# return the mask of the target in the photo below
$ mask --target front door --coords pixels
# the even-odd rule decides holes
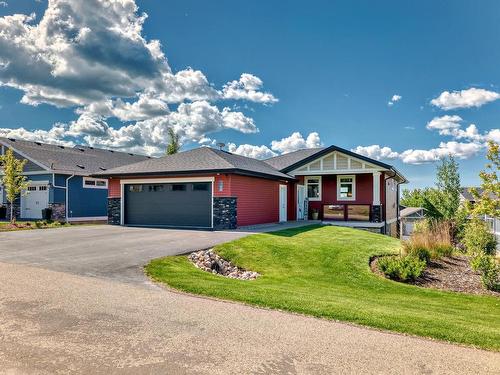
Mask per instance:
[[[21,217],[28,219],[42,219],[42,210],[48,207],[49,195],[48,185],[32,185],[28,186],[27,190],[21,198]]]
[[[297,220],[304,220],[305,216],[305,186],[303,185],[297,185]]]
[[[287,220],[287,185],[280,185],[279,188],[279,221],[282,222],[286,222]]]

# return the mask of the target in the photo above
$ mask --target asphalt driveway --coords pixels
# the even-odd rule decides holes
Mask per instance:
[[[149,283],[142,273],[142,267],[152,259],[164,256],[180,254],[206,248],[248,235],[246,231],[204,231],[138,228],[101,225],[90,226],[9,232],[0,233],[0,262],[23,264],[85,276],[94,276],[114,279],[119,281],[145,284]]]

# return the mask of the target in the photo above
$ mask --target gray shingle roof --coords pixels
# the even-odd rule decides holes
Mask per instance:
[[[463,198],[464,199],[471,202],[475,202],[476,199],[475,199],[470,190],[474,187],[462,187],[461,190],[461,194]],[[480,196],[482,196],[484,192],[482,188],[478,187],[475,188]],[[492,193],[489,194],[490,198],[494,198],[496,196]]]
[[[160,174],[181,174],[207,172],[227,172],[246,173],[256,175],[290,179],[291,177],[279,171],[262,161],[255,159],[207,147],[201,147],[156,159],[152,159],[129,165],[112,169],[105,172],[96,173],[96,175],[110,176],[125,175]]]
[[[282,170],[290,166],[325,149],[323,148],[311,148],[307,149],[303,149],[292,152],[271,158],[265,160],[263,161],[278,170]]]
[[[138,155],[115,151],[84,146],[67,147],[42,143],[4,138],[0,137],[0,143],[12,149],[44,166],[48,169],[57,173],[83,175],[90,175],[98,172],[149,159],[149,156]]]

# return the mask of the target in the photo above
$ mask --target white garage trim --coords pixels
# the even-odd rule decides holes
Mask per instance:
[[[212,187],[212,192],[211,196],[212,201],[211,220],[211,228],[213,228],[213,211],[214,195],[214,191],[215,177],[187,177],[185,178],[167,178],[135,179],[124,179],[120,180],[121,189],[120,210],[120,224],[124,226],[124,189],[125,185],[135,184],[170,183],[182,183],[205,182],[210,182]]]

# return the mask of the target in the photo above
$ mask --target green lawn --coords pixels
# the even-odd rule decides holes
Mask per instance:
[[[218,246],[216,250],[220,255],[241,267],[262,273],[258,280],[246,281],[230,279],[208,273],[195,268],[184,255],[153,260],[145,269],[153,279],[183,291],[327,318],[353,322],[369,326],[467,344],[487,349],[500,350],[500,298],[489,296],[480,296],[426,289],[387,280],[372,273],[368,265],[370,256],[398,252],[400,243],[392,238],[350,228],[311,226],[271,233],[254,235]]]

